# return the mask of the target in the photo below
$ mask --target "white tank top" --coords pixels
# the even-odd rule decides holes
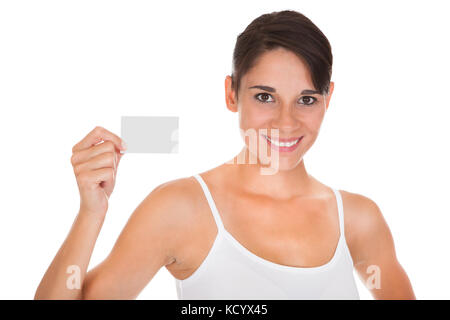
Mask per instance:
[[[199,174],[194,175],[200,184],[206,197],[217,226],[218,232],[211,248],[203,262],[188,278],[181,280],[175,278],[178,299],[225,299],[229,300],[238,299],[331,299],[360,299],[353,274],[353,262],[345,240],[342,198],[338,190],[333,189],[337,202],[340,231],[340,237],[334,255],[330,261],[323,265],[316,267],[295,267],[278,264],[262,258],[251,252],[236,240],[224,227],[210,192],[206,184]]]

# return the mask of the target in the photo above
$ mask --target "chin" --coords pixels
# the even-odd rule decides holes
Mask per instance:
[[[301,161],[291,162],[293,161],[280,161],[278,170],[281,171],[289,171],[295,169]]]

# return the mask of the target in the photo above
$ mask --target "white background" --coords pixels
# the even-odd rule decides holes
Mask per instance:
[[[448,150],[450,106],[448,100],[449,48],[448,33],[450,26],[444,1],[206,1],[4,1],[0,2],[0,122],[1,144],[0,171],[0,299],[32,299],[40,280],[69,231],[79,205],[78,189],[70,161],[72,147],[98,124],[120,135],[120,116],[180,116],[179,154],[126,154],[121,161],[115,190],[110,200],[110,208],[91,259],[90,268],[101,262],[109,252],[131,213],[152,189],[163,182],[205,171],[228,160],[240,150],[243,143],[239,134],[237,114],[229,112],[225,107],[224,79],[231,71],[231,58],[237,35],[255,18],[264,13],[287,9],[297,10],[311,19],[327,36],[332,46],[334,59],[333,76],[335,90],[318,139],[305,158],[306,169],[321,181],[333,187],[365,195],[375,201],[381,209],[393,235],[399,260],[409,276],[418,299],[448,299],[450,224]],[[143,299],[176,299],[175,281],[164,267],[156,275],[138,298]],[[361,299],[372,298],[357,277]]]

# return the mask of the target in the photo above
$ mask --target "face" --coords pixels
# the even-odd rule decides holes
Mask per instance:
[[[316,140],[334,88],[334,83],[330,82],[330,89],[328,95],[321,95],[313,85],[309,71],[305,63],[293,53],[283,48],[278,48],[267,52],[260,56],[255,66],[242,77],[240,86],[238,100],[231,86],[231,77],[227,75],[225,83],[227,108],[234,112],[239,112],[239,126],[247,148],[252,153],[259,159],[261,155],[261,143],[265,144],[266,153],[270,159],[272,152],[278,152],[279,163],[278,170],[290,170],[296,167],[302,160],[304,155]],[[249,147],[250,139],[242,134],[250,130],[255,130],[258,141],[257,148]],[[274,129],[278,129],[278,141],[270,142],[265,136],[277,140]],[[289,142],[294,142],[301,138],[297,143],[289,148]],[[287,144],[279,144],[284,140],[288,140]]]

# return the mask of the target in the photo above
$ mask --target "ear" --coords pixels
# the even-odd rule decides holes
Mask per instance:
[[[228,109],[233,112],[237,112],[238,110],[237,103],[234,90],[232,88],[232,80],[231,76],[227,75],[225,79],[225,94],[226,104]]]
[[[328,110],[329,103],[334,89],[334,82],[332,81],[330,82],[329,91],[326,97],[326,110]]]

